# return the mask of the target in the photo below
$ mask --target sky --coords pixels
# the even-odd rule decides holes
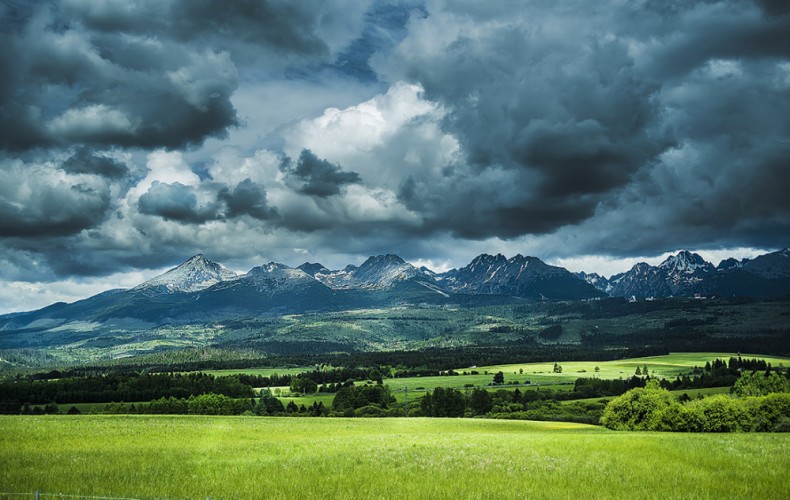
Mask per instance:
[[[790,3],[781,0],[443,1],[105,0],[0,1],[0,313],[34,309],[60,300],[71,301],[111,288],[130,287],[199,253],[240,272],[273,260],[290,265],[319,261],[331,269],[360,263],[369,255],[395,252],[408,261],[440,271],[467,265],[477,254],[532,255],[567,268],[610,275],[643,260],[654,264],[678,249],[696,250],[715,264],[724,256],[749,257],[790,245]]]

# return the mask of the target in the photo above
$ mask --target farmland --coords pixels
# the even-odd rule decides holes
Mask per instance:
[[[458,367],[455,371],[461,375],[395,378],[383,379],[400,403],[404,398],[405,388],[417,398],[425,391],[440,387],[447,387],[461,389],[468,385],[483,387],[489,386],[495,373],[500,371],[504,373],[506,385],[497,387],[511,388],[510,382],[518,382],[518,386],[522,391],[532,389],[571,390],[576,379],[580,377],[595,377],[605,379],[629,378],[634,375],[637,367],[642,368],[647,365],[652,377],[672,379],[678,375],[687,374],[696,366],[701,368],[707,362],[717,359],[727,360],[731,357],[738,357],[739,353],[704,352],[700,353],[673,353],[668,355],[607,361],[581,361],[561,362],[562,372],[553,373],[553,363],[529,363],[485,366],[479,367]],[[790,358],[752,354],[739,354],[744,358],[761,358],[775,367],[790,366]],[[298,404],[311,405],[316,399],[327,404],[326,399],[317,399],[313,396],[287,398],[283,402],[293,401]],[[257,368],[246,370],[219,370],[211,372],[216,375],[238,373],[257,373]],[[689,394],[696,395],[700,391],[693,391]],[[283,386],[282,391],[287,393],[287,388]],[[477,374],[469,374],[473,369]]]
[[[146,497],[393,498],[506,498],[609,497],[788,498],[790,491],[785,475],[790,468],[790,434],[727,434],[620,433],[578,424],[468,419],[317,419],[174,416],[82,416],[0,417],[0,492],[59,493],[86,495]]]

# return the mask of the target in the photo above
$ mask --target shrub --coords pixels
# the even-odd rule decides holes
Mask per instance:
[[[381,417],[385,414],[381,407],[374,405],[369,405],[367,406],[361,407],[354,410],[354,417]]]
[[[662,413],[675,402],[671,394],[666,390],[661,388],[656,381],[650,381],[645,388],[633,389],[614,399],[607,405],[600,422],[607,428],[621,430],[649,430],[659,427],[659,420]]]
[[[728,432],[744,430],[751,430],[751,425],[752,417],[747,410],[746,405],[743,400],[734,399],[726,395],[714,395],[701,400],[696,400],[689,403],[687,407],[698,414],[702,426],[701,430],[707,432]]]

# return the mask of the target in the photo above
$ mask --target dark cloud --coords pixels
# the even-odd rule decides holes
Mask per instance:
[[[328,6],[320,2],[288,2],[247,0],[227,3],[214,0],[181,1],[97,2],[86,0],[67,0],[30,5],[25,8],[8,8],[10,29],[0,35],[0,148],[17,152],[37,147],[64,147],[76,144],[152,148],[181,148],[198,145],[208,137],[225,138],[229,128],[240,124],[230,98],[237,87],[239,65],[268,77],[280,75],[288,65],[329,62],[332,39],[353,36],[354,32],[338,34],[356,14],[341,3]]]
[[[41,7],[20,33],[4,36],[4,50],[0,62],[0,149],[22,151],[38,146],[59,147],[77,144],[135,147],[181,147],[200,143],[209,136],[224,137],[227,128],[237,123],[236,113],[229,99],[236,86],[237,70],[227,53],[206,48],[151,43],[150,40],[118,36],[92,36],[76,23],[65,28],[53,26],[56,8]]]
[[[327,197],[339,194],[343,186],[361,182],[359,174],[355,172],[344,172],[340,166],[333,164],[326,160],[320,159],[308,149],[303,149],[295,166],[290,158],[285,158],[281,165],[281,170],[289,175],[299,183],[298,190],[305,194],[320,197]]]
[[[62,168],[69,173],[82,174],[94,174],[112,178],[118,178],[123,177],[129,173],[128,169],[126,165],[112,158],[100,154],[85,147],[81,147],[76,150],[74,154],[62,163]]]
[[[775,16],[782,16],[790,14],[790,3],[783,0],[756,0],[756,2],[765,12],[767,14]]]
[[[218,0],[196,0],[142,1],[129,5],[122,3],[98,3],[87,0],[68,2],[68,9],[88,28],[107,33],[121,32],[171,38],[184,42],[201,42],[215,45],[227,50],[243,51],[243,45],[255,46],[264,51],[273,51],[292,56],[325,58],[329,51],[328,46],[316,32],[320,25],[324,9],[320,2],[289,2],[266,0],[244,0],[229,2]]]
[[[602,36],[575,20],[567,20],[562,9],[539,13],[533,20],[529,9],[520,15],[533,21],[503,23],[498,21],[512,18],[512,12],[486,13],[493,23],[478,25],[475,31],[459,29],[454,38],[435,35],[439,42],[427,50],[416,50],[407,37],[394,60],[378,64],[380,70],[421,83],[426,98],[438,103],[447,111],[441,128],[458,139],[466,162],[447,168],[443,180],[415,173],[402,187],[399,195],[409,208],[421,212],[429,230],[447,230],[464,237],[511,237],[551,232],[565,225],[578,223],[592,216],[599,201],[628,183],[634,173],[661,153],[673,139],[662,133],[654,96],[660,87],[641,73],[628,51],[628,41]],[[456,20],[463,26],[474,23],[455,12],[429,12],[429,16],[418,24],[423,43],[434,36],[428,26]]]
[[[0,159],[0,237],[38,237],[71,235],[92,227],[104,220],[112,204],[110,186],[105,180],[97,177],[86,178],[85,176],[65,177],[46,163],[26,163],[20,160]]]
[[[427,18],[412,17],[411,30],[392,58],[378,58],[374,67],[393,80],[406,79],[422,84],[426,98],[439,103],[446,112],[441,129],[458,138],[464,159],[445,167],[441,176],[412,172],[402,183],[398,192],[403,204],[423,217],[422,234],[438,234],[448,230],[462,238],[514,237],[560,232],[565,245],[557,254],[601,252],[616,255],[660,253],[683,246],[766,245],[787,222],[790,211],[774,186],[789,183],[788,173],[777,168],[790,127],[787,91],[790,80],[790,18],[766,4],[764,12],[749,2],[635,2],[622,8],[586,3],[527,6],[518,13],[494,6],[482,13],[477,6],[461,2],[431,4]]]
[[[139,198],[138,205],[140,213],[158,216],[164,219],[189,224],[200,224],[213,220],[229,220],[245,215],[260,220],[276,219],[278,215],[276,208],[268,206],[265,187],[255,183],[248,178],[241,182],[233,189],[224,185],[213,186],[217,189],[215,196],[209,192],[202,194],[203,204],[199,200],[199,193],[192,187],[176,182],[171,184],[155,181],[148,190]]]
[[[144,214],[158,216],[171,221],[193,224],[199,224],[217,218],[217,207],[213,204],[206,206],[200,206],[194,189],[177,182],[170,184],[155,181],[146,193],[140,197],[138,204],[140,212]]]
[[[248,215],[256,219],[265,220],[274,218],[278,215],[276,209],[268,206],[266,198],[266,191],[264,187],[251,181],[251,179],[247,178],[236,186],[232,191],[228,188],[223,188],[218,194],[218,199],[222,201],[226,204],[227,208],[226,216],[232,218],[244,215]]]

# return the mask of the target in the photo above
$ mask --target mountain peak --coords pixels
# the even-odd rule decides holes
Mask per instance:
[[[325,273],[330,271],[326,267],[319,263],[314,263],[306,262],[296,268],[301,270],[307,274],[314,277],[318,273]]]
[[[698,254],[690,252],[686,250],[682,250],[676,255],[671,255],[664,261],[658,267],[674,273],[682,272],[690,274],[695,272],[699,269],[705,272],[716,270],[714,266],[706,261]]]
[[[385,254],[381,255],[371,256],[360,266],[360,269],[366,266],[381,264],[406,264],[406,262],[399,256],[395,254]]]
[[[155,277],[137,286],[134,290],[154,290],[167,293],[200,291],[220,282],[233,280],[239,278],[235,273],[212,261],[201,254],[197,254],[163,274]]]
[[[398,256],[394,254],[384,254],[369,257],[365,262],[358,267],[350,265],[340,271],[322,272],[316,274],[315,278],[324,284],[334,289],[364,288],[368,289],[387,288],[398,282],[416,278],[431,279],[427,274],[421,272]]]

